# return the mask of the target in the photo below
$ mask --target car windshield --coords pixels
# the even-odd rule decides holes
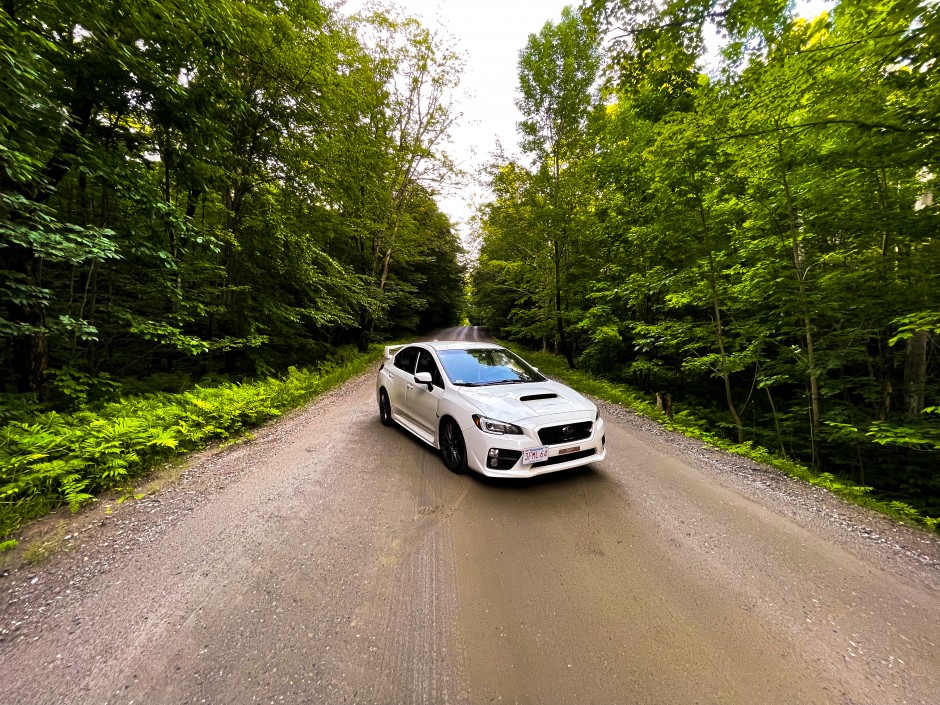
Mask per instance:
[[[498,348],[439,350],[438,355],[444,369],[453,384],[460,386],[483,386],[499,384],[512,384],[544,381],[544,377],[522,360],[507,350]]]

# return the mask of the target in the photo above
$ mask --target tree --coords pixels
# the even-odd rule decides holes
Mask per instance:
[[[583,17],[566,7],[558,24],[547,22],[537,35],[531,35],[519,58],[520,97],[517,104],[524,118],[519,127],[523,137],[522,146],[535,162],[533,186],[544,198],[538,220],[538,227],[552,251],[555,326],[559,345],[570,366],[574,366],[573,354],[568,343],[563,303],[566,297],[567,271],[571,245],[571,227],[579,196],[575,178],[566,178],[575,174],[574,164],[577,160],[599,70],[598,46],[593,30]]]
[[[340,17],[319,1],[225,0],[219,2],[156,0],[130,4],[122,0],[105,5],[83,2],[6,3],[0,11],[0,56],[11,70],[0,85],[0,194],[0,299],[0,392],[12,386],[47,395],[51,404],[69,404],[69,386],[113,388],[112,374],[136,389],[152,385],[178,389],[205,375],[267,373],[322,359],[340,346],[361,337],[363,319],[380,320],[379,335],[415,329],[426,310],[428,320],[452,320],[463,286],[457,238],[433,203],[435,177],[450,171],[440,147],[453,118],[446,98],[456,79],[451,56],[415,21],[382,24],[388,43],[367,47],[360,24]],[[429,266],[429,257],[441,257],[438,271]]]
[[[472,283],[479,314],[509,336],[531,341],[538,308],[550,300],[550,313],[575,311],[581,322],[566,327],[572,355],[580,365],[651,391],[672,393],[676,404],[736,441],[750,440],[937,513],[940,509],[940,483],[935,472],[940,374],[936,353],[940,316],[934,303],[940,256],[936,234],[937,109],[938,10],[933,4],[900,0],[876,5],[845,0],[811,20],[794,16],[783,1],[736,3],[710,0],[652,3],[612,0],[591,3],[591,14],[613,41],[605,48],[606,81],[576,150],[560,161],[557,183],[550,168],[517,174],[507,167],[494,180],[494,200],[482,209],[480,258]],[[565,243],[572,254],[554,277],[547,224],[554,205],[553,194],[577,194]],[[704,31],[717,31],[723,45],[718,59],[705,66]],[[531,126],[522,146],[549,144]],[[592,258],[574,256],[574,249],[590,250]]]
[[[462,59],[447,43],[445,38],[430,31],[413,18],[398,16],[391,10],[378,8],[358,19],[360,31],[370,39],[374,61],[388,95],[386,111],[373,115],[376,132],[388,140],[387,166],[388,170],[387,188],[371,234],[371,275],[383,296],[389,280],[393,259],[414,248],[409,241],[417,234],[413,214],[421,211],[427,194],[435,195],[441,187],[458,177],[458,171],[446,151],[451,129],[461,115],[455,110],[454,95],[462,68]],[[364,311],[361,322],[360,347],[366,344],[376,324],[376,317]]]

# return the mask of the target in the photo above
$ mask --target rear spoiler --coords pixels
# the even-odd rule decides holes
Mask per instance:
[[[400,345],[385,346],[385,360],[390,360],[400,349],[404,348],[408,344],[398,344]]]

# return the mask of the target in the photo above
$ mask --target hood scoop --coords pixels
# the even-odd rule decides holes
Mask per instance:
[[[546,417],[577,412],[578,421],[594,417],[594,406],[574,391],[556,382],[547,380],[540,383],[532,383],[525,385],[495,385],[475,387],[459,387],[459,394],[479,410],[483,415],[509,423],[531,418]]]
[[[534,394],[519,397],[519,400],[523,402],[539,400],[546,399],[551,399],[559,397],[554,393],[542,393],[538,394]]]

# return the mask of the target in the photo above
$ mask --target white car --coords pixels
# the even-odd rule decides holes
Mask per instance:
[[[385,347],[385,360],[379,370],[376,389],[381,421],[386,426],[397,423],[440,451],[445,465],[453,472],[463,472],[467,467],[491,477],[529,477],[602,461],[606,455],[605,427],[595,405],[571,388],[545,378],[534,368],[500,345],[472,342],[435,342]]]

